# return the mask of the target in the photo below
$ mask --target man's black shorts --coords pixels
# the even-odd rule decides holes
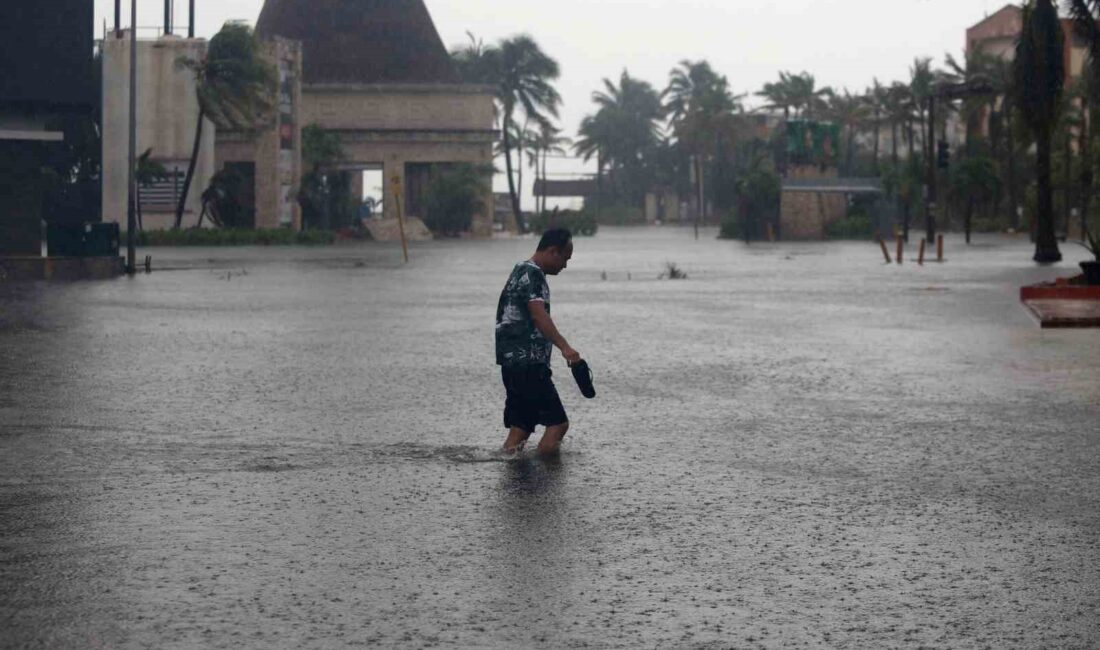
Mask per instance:
[[[502,379],[507,393],[504,414],[504,427],[509,428],[516,427],[529,434],[533,433],[537,425],[556,426],[567,422],[568,418],[552,380],[552,371],[548,365],[538,364],[512,367],[502,366]]]

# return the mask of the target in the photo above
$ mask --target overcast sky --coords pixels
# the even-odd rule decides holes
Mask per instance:
[[[670,69],[682,59],[706,59],[728,78],[735,93],[754,93],[782,70],[813,73],[820,84],[861,92],[875,77],[884,82],[908,78],[908,68],[916,56],[933,56],[939,63],[948,51],[958,57],[964,48],[966,28],[1007,4],[996,0],[659,0],[425,0],[447,47],[465,43],[467,30],[488,42],[520,33],[530,33],[563,68],[558,87],[563,97],[562,123],[568,136],[573,134],[582,117],[591,111],[590,95],[605,77],[617,79],[623,69],[661,89],[666,84]],[[209,37],[228,19],[242,19],[254,24],[263,0],[198,0],[197,35]],[[139,5],[139,25],[158,26],[163,22],[163,1],[143,0]],[[113,15],[113,0],[96,0],[97,35]],[[551,173],[580,171],[578,164],[563,160],[551,162]],[[186,23],[186,0],[176,0],[177,25]],[[124,23],[128,23],[129,3],[123,0]]]

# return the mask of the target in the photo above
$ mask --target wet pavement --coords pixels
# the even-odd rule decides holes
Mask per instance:
[[[1100,330],[1043,331],[1018,301],[1018,286],[1070,273],[1073,267],[1035,268],[1026,241],[982,237],[969,250],[950,237],[947,264],[884,266],[877,246],[861,243],[752,245],[693,238],[688,230],[609,230],[579,242],[569,269],[551,281],[557,324],[595,369],[598,400],[583,401],[559,357],[554,368],[573,426],[560,462],[500,459],[502,389],[491,349],[496,298],[513,263],[531,253],[533,240],[415,243],[407,268],[392,244],[316,249],[151,249],[156,273],[99,283],[0,285],[0,645],[7,647],[486,647],[490,648],[1007,647],[1095,647],[1100,645]],[[667,261],[679,265],[688,280],[657,280]],[[1073,246],[1064,251],[1074,263],[1086,253]]]

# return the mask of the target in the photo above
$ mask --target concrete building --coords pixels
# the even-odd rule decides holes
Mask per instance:
[[[1010,61],[1014,59],[1016,42],[1023,28],[1023,10],[1018,4],[1009,4],[966,30],[966,52],[970,53],[979,50],[987,54]],[[1067,83],[1081,76],[1088,56],[1087,45],[1074,29],[1071,20],[1063,18],[1061,22],[1064,35],[1064,59]]]
[[[151,151],[150,159],[165,166],[169,178],[140,190],[144,229],[163,229],[173,226],[177,201],[192,152],[199,111],[195,79],[191,72],[178,66],[177,61],[184,57],[199,61],[206,54],[206,40],[167,35],[153,40],[137,40],[138,110],[136,152]],[[127,222],[130,34],[127,30],[117,36],[111,31],[102,43],[103,71],[102,141],[103,218],[105,222],[118,222],[124,230]],[[215,125],[206,119],[194,176],[184,215],[184,225],[195,225],[202,208],[201,195],[215,172]]]
[[[462,83],[422,0],[266,0],[257,24],[257,32],[264,40],[278,37],[302,42],[301,126],[316,125],[338,134],[347,158],[343,170],[382,170],[387,188],[395,181],[401,189],[401,204],[406,216],[424,217],[424,195],[436,167],[456,163],[492,166],[495,137],[493,88]],[[484,237],[491,235],[493,206],[491,182],[486,178],[484,210],[475,217],[472,235]],[[388,193],[383,205],[384,218],[396,218],[397,206]]]

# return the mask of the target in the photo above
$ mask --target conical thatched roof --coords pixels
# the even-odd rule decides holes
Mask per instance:
[[[460,80],[423,0],[266,0],[257,24],[257,33],[261,36],[276,35],[303,42],[303,81],[308,84],[329,83],[456,83]]]

